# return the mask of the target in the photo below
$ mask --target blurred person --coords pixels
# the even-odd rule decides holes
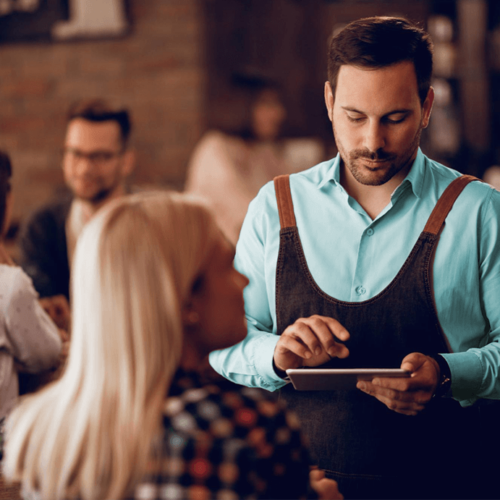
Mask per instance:
[[[305,498],[310,482],[323,499],[341,499],[334,481],[328,480],[320,470],[309,471],[308,455],[293,415],[285,412],[273,401],[263,399],[260,390],[243,392],[217,385],[201,386],[198,370],[209,352],[239,342],[246,334],[242,291],[249,281],[232,267],[234,252],[206,208],[188,196],[177,193],[141,193],[117,200],[95,217],[84,230],[77,245],[72,278],[72,344],[66,369],[61,379],[23,401],[8,420],[4,476],[21,482],[25,498],[56,500],[72,498],[86,499],[235,498]]]
[[[31,280],[20,267],[16,266],[4,247],[4,239],[9,227],[13,201],[11,186],[12,165],[8,155],[0,150],[0,460],[2,456],[3,430],[3,422],[16,403],[19,393],[18,372],[40,373],[59,365],[62,347],[61,338],[57,328],[38,302],[38,297]]]
[[[488,168],[487,168],[482,177],[483,181],[487,183],[493,187],[500,192],[500,166],[494,165]]]
[[[404,18],[378,17],[355,20],[331,38],[324,102],[340,154],[304,172],[280,177],[265,186],[251,204],[238,241],[235,266],[251,280],[244,293],[249,335],[232,348],[210,353],[210,363],[218,372],[237,383],[280,392],[280,397],[298,414],[318,467],[337,482],[345,498],[494,498],[498,496],[497,473],[500,464],[496,452],[500,444],[489,414],[497,409],[500,396],[500,194],[487,185],[429,159],[419,148],[421,132],[429,123],[434,97],[432,86],[432,41],[426,32]],[[296,391],[286,380],[286,369],[313,366],[325,368],[401,368],[412,373],[409,378],[381,378],[358,382],[357,389],[342,391]]]
[[[121,109],[115,109],[102,99],[80,101],[69,108],[63,153],[62,166],[65,182],[72,195],[60,197],[42,207],[31,216],[23,230],[20,241],[21,264],[26,273],[32,278],[35,288],[41,296],[43,306],[60,327],[67,329],[69,322],[69,296],[70,264],[78,236],[84,226],[103,205],[127,192],[125,181],[134,168],[134,155],[129,146],[131,123],[128,111]]]
[[[262,186],[277,175],[299,171],[321,160],[324,149],[318,140],[302,138],[294,139],[286,139],[281,136],[281,131],[287,115],[278,86],[270,80],[258,75],[242,73],[234,76],[234,86],[243,94],[244,114],[242,127],[225,127],[229,130],[212,130],[206,133],[194,151],[188,167],[186,186],[186,191],[198,194],[208,200],[215,212],[218,224],[232,243],[235,245],[249,204]]]

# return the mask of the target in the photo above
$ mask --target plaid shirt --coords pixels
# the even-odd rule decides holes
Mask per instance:
[[[276,402],[266,398],[261,390],[229,386],[224,383],[202,386],[197,375],[178,371],[164,409],[163,436],[155,445],[155,451],[148,467],[148,473],[140,485],[135,489],[134,500],[154,500],[161,499],[176,500],[191,499],[201,500],[210,499],[227,500],[265,498],[278,499],[296,499],[316,496],[309,488],[309,455],[300,432],[297,418],[292,414],[283,410]]]

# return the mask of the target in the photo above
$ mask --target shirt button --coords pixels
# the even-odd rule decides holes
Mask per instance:
[[[370,236],[374,234],[374,230],[372,228],[368,228],[366,232],[368,236]]]
[[[366,289],[362,286],[358,286],[355,290],[357,295],[362,295],[366,293]]]

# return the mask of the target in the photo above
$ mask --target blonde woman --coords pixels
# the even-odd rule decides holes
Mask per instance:
[[[210,351],[235,344],[246,336],[242,291],[248,280],[232,267],[233,252],[204,207],[185,195],[164,193],[142,194],[117,199],[87,225],[77,246],[73,270],[72,297],[72,344],[64,376],[37,394],[26,398],[8,419],[4,473],[8,479],[21,481],[25,497],[50,500],[78,498],[85,500],[131,498],[140,499],[227,498],[299,498],[308,495],[308,458],[294,419],[255,392],[234,391],[217,385],[202,386],[196,372]],[[327,498],[339,498],[335,483],[314,472],[311,485]]]

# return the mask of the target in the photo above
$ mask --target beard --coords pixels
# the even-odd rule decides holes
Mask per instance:
[[[344,163],[351,173],[355,180],[361,184],[371,186],[379,186],[384,184],[391,180],[394,176],[407,167],[413,160],[420,143],[421,133],[423,128],[421,124],[407,148],[400,152],[389,152],[382,149],[373,152],[366,149],[358,149],[347,151],[339,140],[335,130],[335,125],[333,127],[337,145],[340,155]],[[363,159],[369,160],[375,162],[381,162],[379,166],[367,167],[369,166],[361,164]]]
[[[91,186],[85,185],[85,180],[81,178],[74,179],[71,183],[67,182],[73,194],[76,198],[94,205],[100,204],[112,195],[123,182],[122,176],[119,170],[118,170],[111,175],[104,178],[100,177],[88,179],[86,182],[91,182]]]
[[[107,188],[103,188],[98,191],[91,197],[86,200],[95,205],[100,203],[107,199],[114,191],[116,189],[117,185],[115,185]]]

